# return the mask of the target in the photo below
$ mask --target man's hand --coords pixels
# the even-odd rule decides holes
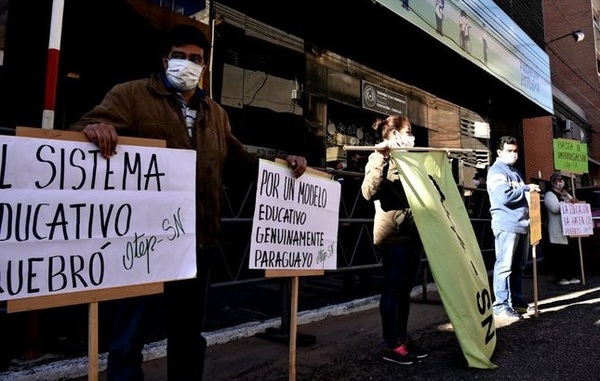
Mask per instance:
[[[89,140],[97,145],[102,156],[107,159],[116,153],[116,149],[118,142],[118,136],[113,125],[102,123],[98,123],[96,124],[89,124],[82,131]]]
[[[301,176],[305,171],[307,167],[307,162],[305,158],[301,156],[289,155],[288,155],[285,160],[287,161],[288,165],[292,168],[294,177],[297,178]]]
[[[537,184],[531,183],[533,184],[527,184],[530,192],[534,192],[541,193],[541,189],[538,184]]]

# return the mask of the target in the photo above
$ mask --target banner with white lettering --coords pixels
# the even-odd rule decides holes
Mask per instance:
[[[462,199],[454,180],[447,156],[444,152],[402,152],[395,151],[392,156],[399,169],[400,176],[427,256],[429,266],[436,283],[442,302],[451,322],[469,367],[486,369],[497,368],[490,359],[494,351],[496,342],[496,330],[492,310],[492,294],[485,266],[478,243]]]
[[[0,300],[6,300],[190,278],[196,275],[195,254],[195,151],[119,145],[117,154],[106,160],[93,143],[4,136],[0,140]]]
[[[327,270],[337,268],[337,241],[341,187],[337,181],[307,171],[299,178],[294,178],[291,170],[285,165],[261,159],[259,166],[259,173],[257,183],[256,202],[253,222],[249,263],[249,269],[305,270],[310,269]]]

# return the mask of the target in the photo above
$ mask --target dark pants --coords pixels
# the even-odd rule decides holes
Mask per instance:
[[[565,245],[548,243],[548,252],[544,254],[547,255],[549,260],[551,270],[557,282],[563,279],[570,280],[574,278],[578,278],[580,273],[579,253],[578,248],[578,242],[570,237],[568,245]]]
[[[201,380],[203,375],[204,361],[207,344],[206,339],[201,335],[204,325],[207,296],[210,283],[210,271],[215,253],[214,249],[199,252],[197,256],[197,277],[192,279],[165,283],[164,290],[165,307],[168,318],[167,341],[167,376],[169,381]],[[144,377],[142,366],[143,359],[142,352],[144,343],[143,330],[144,320],[152,317],[146,315],[146,308],[147,298],[143,297],[120,300],[114,328],[114,338],[109,349],[107,368],[107,381],[142,381]]]
[[[420,262],[421,246],[418,238],[394,245],[380,245],[382,260],[383,286],[380,301],[380,307],[384,344],[389,348],[394,348],[407,339],[407,330],[410,307],[410,294],[414,285]]]

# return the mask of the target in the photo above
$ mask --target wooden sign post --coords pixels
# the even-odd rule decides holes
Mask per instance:
[[[257,198],[253,223],[251,243],[250,268],[265,268],[265,277],[289,277],[291,281],[289,339],[289,381],[296,381],[297,316],[298,310],[299,276],[323,276],[325,268],[335,268],[337,259],[334,252],[337,247],[337,229],[339,209],[340,187],[339,183],[319,180],[315,181],[314,176],[330,178],[327,173],[308,168],[303,176],[313,175],[313,180],[293,179],[280,164],[288,164],[282,160],[276,160],[276,164],[261,162],[257,192]],[[283,243],[273,244],[266,236],[276,234],[280,237],[294,237]],[[285,216],[273,217],[275,213],[285,214]]]
[[[538,317],[539,312],[538,309],[538,295],[537,264],[537,259],[536,248],[542,237],[541,224],[540,194],[537,192],[530,192],[529,206],[530,222],[530,243],[532,246],[533,279],[534,303],[535,312],[533,316]]]

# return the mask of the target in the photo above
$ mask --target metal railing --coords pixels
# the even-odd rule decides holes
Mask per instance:
[[[364,199],[361,193],[362,173],[323,169],[341,184],[341,196],[339,213],[337,269],[330,272],[355,271],[380,267],[380,261],[372,238],[374,208],[373,203]],[[263,271],[248,269],[250,242],[255,196],[255,185],[251,184],[248,188],[235,190],[230,188],[225,189],[225,203],[222,219],[223,224],[220,242],[220,256],[213,276],[213,287],[264,280]],[[464,201],[487,268],[493,265],[494,242],[490,224],[489,203],[485,189],[466,189]]]

